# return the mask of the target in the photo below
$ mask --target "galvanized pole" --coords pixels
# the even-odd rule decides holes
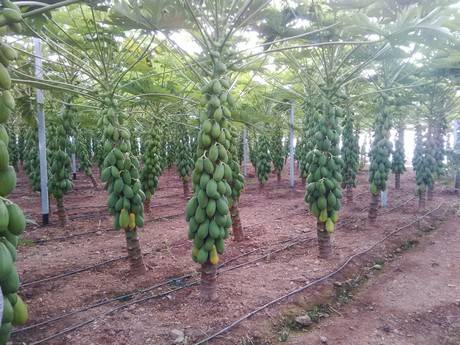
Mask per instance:
[[[290,117],[289,135],[290,155],[290,188],[294,188],[295,184],[294,173],[295,166],[294,161],[294,103],[293,101],[291,102]]]
[[[248,168],[249,152],[248,141],[247,134],[247,130],[246,126],[243,130],[243,176],[246,177],[247,177],[248,171],[247,173]]]
[[[44,112],[44,94],[42,89],[36,89],[37,114],[38,116],[38,132],[39,152],[40,174],[40,194],[41,200],[42,222],[43,226],[49,224],[49,206],[48,183],[47,168],[46,145],[45,115]],[[41,43],[40,38],[33,38],[34,42],[35,66],[35,77],[38,79],[43,79]]]

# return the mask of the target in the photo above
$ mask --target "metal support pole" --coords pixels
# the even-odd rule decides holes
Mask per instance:
[[[290,117],[289,135],[290,155],[290,188],[294,188],[295,184],[294,173],[295,166],[294,161],[294,102],[291,102]]]
[[[248,171],[249,151],[248,140],[247,134],[247,130],[246,126],[243,130],[243,176],[246,177],[247,177]]]
[[[38,132],[39,152],[40,174],[40,196],[41,200],[42,222],[43,226],[49,224],[49,207],[48,184],[47,168],[46,145],[46,132],[45,125],[44,102],[44,94],[42,89],[36,89],[37,114],[38,116]],[[41,42],[39,38],[33,38],[34,44],[35,66],[35,77],[38,79],[42,79],[43,75],[41,55]]]

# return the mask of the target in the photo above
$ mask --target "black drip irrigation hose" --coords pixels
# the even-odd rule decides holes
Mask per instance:
[[[190,273],[179,277],[175,277],[141,290],[128,294],[123,295],[107,300],[98,301],[91,305],[62,315],[13,331],[13,334],[21,333],[65,318],[94,308],[118,301],[129,299],[136,295],[142,294],[163,286],[185,279],[193,277],[195,273]],[[117,307],[91,319],[65,329],[57,333],[32,344],[39,344],[82,327],[116,311],[124,308],[130,305],[164,296],[182,289],[199,284],[199,281],[193,281],[175,289],[170,290],[166,292],[141,298],[122,306]],[[229,267],[229,268],[219,271],[219,275],[262,260],[272,255],[292,247],[298,244],[315,240],[315,237],[297,240],[302,236],[297,236],[282,242],[295,241],[285,246],[268,252],[268,253],[249,261]],[[242,254],[230,259],[218,266],[219,269],[238,259],[249,255],[262,249],[258,248]],[[406,227],[411,226],[415,221],[396,230],[399,231]],[[382,242],[396,232],[395,231],[382,240]],[[433,210],[418,219],[420,219],[433,212]],[[442,204],[437,207],[440,208]]]
[[[101,262],[96,264],[72,271],[63,273],[56,275],[28,282],[22,284],[21,287],[25,287],[45,282],[63,278],[94,269],[114,262],[123,260],[128,258],[128,256],[122,256],[115,258]],[[336,229],[354,221],[353,217],[338,222]],[[288,215],[275,218],[273,221],[275,221],[290,217],[307,211],[302,209],[301,212],[296,212]],[[265,221],[244,226],[245,229],[257,226],[266,223]],[[143,253],[143,256],[147,256],[156,251],[154,250]],[[388,213],[402,205],[398,205],[386,211]],[[415,198],[415,196],[403,202],[406,203]],[[103,230],[106,231],[119,231],[117,230]],[[289,239],[285,241],[290,241],[293,239]],[[259,248],[254,251],[261,249]]]
[[[261,306],[248,313],[220,330],[194,344],[195,345],[199,345],[204,344],[217,337],[225,333],[239,324],[261,311],[275,304],[292,296],[324,281],[334,276],[346,267],[353,259],[370,251],[377,246],[382,243],[395,234],[412,225],[440,208],[444,204],[442,203],[435,208],[421,216],[416,218],[415,220],[393,231],[382,239],[376,242],[368,248],[361,251],[350,256],[341,264],[337,268],[331,272],[305,285],[304,285]]]
[[[182,276],[171,278],[165,281],[156,284],[144,289],[127,294],[115,297],[111,299],[98,301],[90,305],[65,314],[48,319],[29,326],[18,329],[13,331],[12,334],[17,334],[64,319],[70,316],[118,301],[123,301],[131,298],[134,296],[139,295],[169,284],[186,279],[193,278],[196,273],[189,273]],[[199,280],[192,280],[192,282],[186,282],[184,285],[166,292],[138,299],[127,304],[116,308],[110,311],[78,324],[67,328],[51,336],[31,344],[38,344],[82,327],[117,310],[124,308],[130,305],[170,294],[194,285],[199,285]],[[314,240],[314,238],[307,238],[268,252],[268,253],[249,261],[229,267],[229,268],[219,271],[218,274],[222,274],[262,260],[272,255],[301,243]],[[230,259],[218,266],[219,269],[238,259],[249,255],[257,251],[259,249],[256,249],[242,254]]]

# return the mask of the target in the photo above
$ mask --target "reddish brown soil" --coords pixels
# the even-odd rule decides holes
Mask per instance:
[[[330,345],[378,345],[382,344],[401,345],[460,345],[460,233],[458,229],[459,216],[444,223],[438,230],[425,237],[417,247],[404,255],[400,255],[394,260],[384,267],[383,273],[377,277],[368,281],[354,302],[341,310],[341,316],[334,315],[323,322],[311,332],[292,334],[286,343],[292,345],[321,344],[321,337],[325,337]]]
[[[182,184],[172,168],[163,175],[141,234],[141,243],[149,270],[145,276],[135,278],[129,274],[126,259],[63,278],[24,287],[21,292],[30,307],[30,325],[87,306],[103,299],[122,295],[163,282],[167,279],[193,273],[192,280],[179,280],[152,290],[151,294],[161,296],[117,311],[105,317],[102,314],[131,301],[114,302],[13,336],[14,343],[37,341],[97,316],[96,321],[45,343],[52,344],[171,344],[170,329],[184,330],[189,344],[212,333],[258,306],[330,271],[347,256],[381,238],[399,225],[409,222],[417,213],[417,199],[409,200],[413,195],[414,184],[412,173],[403,174],[401,191],[389,190],[389,212],[380,216],[376,226],[366,226],[366,207],[369,200],[365,173],[361,174],[353,205],[344,205],[340,216],[347,224],[338,228],[334,237],[334,257],[328,262],[318,261],[313,219],[305,209],[302,186],[298,178],[295,190],[289,188],[286,173],[279,185],[274,174],[261,192],[254,177],[247,179],[247,187],[241,198],[240,213],[247,240],[238,244],[228,239],[221,263],[245,253],[254,252],[231,262],[223,268],[218,280],[219,301],[204,305],[199,299],[198,286],[187,287],[174,292],[167,292],[194,281],[198,267],[190,258],[190,243],[186,237],[186,223],[182,214],[186,201],[183,197]],[[105,209],[105,191],[94,191],[89,179],[79,173],[74,190],[64,199],[70,221],[66,228],[59,228],[55,214],[50,215],[51,225],[47,227],[29,226],[24,237],[31,240],[60,238],[80,233],[93,232],[85,235],[62,240],[53,240],[34,245],[27,241],[19,248],[18,270],[24,283],[90,266],[109,259],[126,255],[123,233],[110,231],[112,221]],[[37,221],[41,220],[38,194],[31,193],[24,176],[19,176],[19,185],[12,198],[24,208],[28,216]],[[259,316],[237,328],[234,336],[231,332],[214,343],[237,344],[241,336],[262,317]],[[440,193],[438,188],[433,201],[427,203],[427,207],[454,200],[453,196]],[[293,245],[254,263],[245,263],[289,244]],[[224,270],[239,264],[243,266],[228,271]],[[305,240],[296,244],[292,238]],[[143,293],[133,299],[149,296]],[[407,201],[404,205],[391,209]]]

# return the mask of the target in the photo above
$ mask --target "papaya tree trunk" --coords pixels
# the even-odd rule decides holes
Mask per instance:
[[[237,243],[243,241],[244,237],[242,226],[239,214],[238,203],[239,205],[239,201],[238,199],[234,199],[230,211],[232,222],[232,226],[234,239]]]
[[[66,226],[67,222],[67,217],[63,202],[63,198],[57,198],[56,201],[57,209],[57,213],[60,225],[62,226]]]
[[[88,176],[90,177],[90,179],[95,190],[98,190],[98,184],[96,180],[92,174]]]
[[[326,230],[325,223],[321,222],[318,219],[317,224],[317,232],[318,242],[319,258],[324,259],[328,259],[331,257],[332,253],[332,248],[330,235]]]
[[[187,179],[184,179],[182,180],[183,184],[183,188],[184,198],[188,198],[189,194],[189,183]]]
[[[214,301],[217,299],[217,266],[207,262],[201,265],[201,275],[200,296],[205,302]]]
[[[305,187],[306,185],[306,178],[304,177],[303,176],[301,180],[302,182],[302,187]]]
[[[368,218],[370,223],[373,224],[375,223],[377,216],[377,215],[379,200],[380,191],[379,190],[377,194],[375,194],[371,193],[371,200],[369,208]]]
[[[419,201],[418,205],[419,209],[423,210],[424,209],[425,209],[426,200],[425,195],[425,193],[419,191],[418,193],[419,197]]]
[[[263,191],[264,187],[264,184],[260,182],[259,183],[259,191]]]
[[[346,200],[348,204],[352,204],[353,202],[353,190],[351,186],[347,185],[345,193],[346,197]]]
[[[144,212],[146,213],[150,213],[151,211],[151,197],[146,197],[144,201]]]
[[[125,236],[127,245],[128,257],[130,264],[130,268],[132,273],[136,275],[140,275],[145,273],[146,269],[144,264],[138,235],[136,227],[132,230],[125,230]]]
[[[434,188],[434,183],[429,186],[428,185],[427,193],[427,197],[429,201],[433,200]]]
[[[281,181],[281,173],[279,170],[277,173],[277,183],[279,184]]]
[[[396,174],[395,172],[395,188],[396,190],[400,190],[400,179],[401,175],[398,171]]]
[[[459,193],[460,191],[460,169],[458,169],[456,173],[455,182],[455,186],[454,184],[455,189],[455,193]]]

